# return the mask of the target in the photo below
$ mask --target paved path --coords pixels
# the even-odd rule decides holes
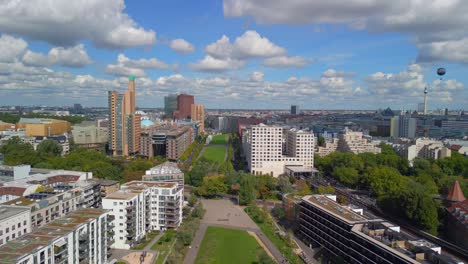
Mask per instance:
[[[241,207],[234,205],[230,200],[202,200],[203,207],[207,210],[201,222],[200,227],[196,234],[191,246],[184,260],[184,264],[190,264],[194,263],[199,248],[204,235],[208,226],[217,226],[226,228],[244,230],[254,232],[272,254],[278,263],[287,263],[280,252],[276,247],[264,234],[260,229],[243,210]]]
[[[136,253],[140,254],[144,251],[146,251],[151,254],[147,256],[151,257],[151,261],[148,263],[153,263],[156,259],[159,254],[159,252],[152,250],[151,249],[152,246],[163,236],[164,232],[160,232],[157,236],[152,239],[143,250],[136,250],[116,249],[112,249],[112,253],[110,257],[109,256],[108,261],[116,260],[118,261],[123,260],[125,256]],[[128,263],[132,263],[127,261],[126,261]]]

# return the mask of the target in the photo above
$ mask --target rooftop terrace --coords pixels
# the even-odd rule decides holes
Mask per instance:
[[[30,210],[29,208],[12,206],[0,205],[0,221],[6,220],[7,219],[20,213],[22,213]]]
[[[349,209],[342,206],[336,202],[329,198],[323,195],[309,195],[302,198],[302,200],[306,201],[332,214],[342,219],[351,224],[357,223],[359,222],[368,221],[369,219],[356,213]]]

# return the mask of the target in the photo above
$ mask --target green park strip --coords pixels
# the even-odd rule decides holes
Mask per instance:
[[[213,136],[212,140],[210,141],[210,145],[226,145],[228,141],[228,135],[226,134],[221,134],[223,135],[219,135]]]
[[[166,230],[164,234],[151,248],[151,249],[156,251],[159,252],[157,259],[154,264],[162,264],[170,252],[172,246],[176,235],[176,232],[173,230]]]
[[[225,264],[252,263],[266,263],[259,261],[265,259],[272,261],[264,250],[253,236],[249,235],[246,231],[229,229],[218,227],[208,227],[199,249],[195,264],[210,264],[221,263]]]
[[[156,237],[159,233],[159,231],[154,230],[147,234],[139,244],[132,248],[132,250],[142,250]]]
[[[202,157],[207,160],[213,162],[220,163],[224,162],[226,149],[224,146],[208,146],[204,151]]]

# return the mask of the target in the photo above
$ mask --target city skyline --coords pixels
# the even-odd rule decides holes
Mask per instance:
[[[333,1],[325,4],[313,1],[296,1],[284,7],[282,1],[273,1],[269,7],[263,7],[255,0],[227,0],[215,2],[184,3],[184,9],[178,1],[167,3],[142,3],[118,1],[65,4],[52,0],[50,5],[41,5],[39,1],[17,1],[0,7],[0,14],[7,19],[0,21],[0,105],[70,105],[80,103],[85,106],[106,106],[108,90],[123,91],[126,87],[128,75],[136,75],[136,103],[137,107],[163,107],[166,94],[185,93],[194,95],[208,109],[286,109],[293,105],[299,105],[301,109],[374,109],[390,107],[394,109],[415,109],[423,100],[425,86],[429,86],[428,109],[462,109],[468,99],[465,85],[468,79],[464,73],[468,59],[468,43],[465,12],[468,4],[460,2],[443,2],[422,3],[416,1],[388,4],[375,2]],[[435,72],[440,67],[446,67],[447,73],[441,81]]]

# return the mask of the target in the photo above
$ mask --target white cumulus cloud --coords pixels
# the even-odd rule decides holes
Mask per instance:
[[[82,67],[92,63],[92,61],[89,57],[85,49],[83,44],[79,44],[71,48],[56,47],[51,49],[48,54],[36,53],[29,50],[25,53],[22,59],[25,64],[35,66],[48,66],[57,65],[71,67]]]
[[[179,53],[185,54],[192,53],[195,51],[195,47],[192,44],[185,40],[178,38],[180,39],[175,39],[170,42],[169,47],[175,51]]]

